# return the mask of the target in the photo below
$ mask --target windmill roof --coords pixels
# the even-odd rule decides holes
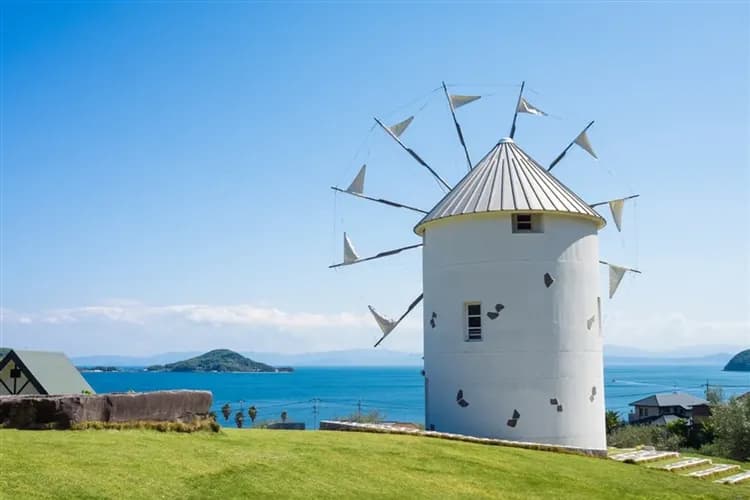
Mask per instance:
[[[504,138],[414,227],[417,234],[422,234],[426,224],[444,218],[481,213],[498,212],[550,212],[582,216],[595,221],[600,228],[606,224],[605,220],[584,201],[526,153],[512,141],[512,139]]]
[[[62,394],[80,394],[85,391],[95,392],[64,353],[60,352],[31,351],[19,350],[10,350],[0,362],[0,366],[6,365],[6,359],[13,359],[14,354],[42,387],[46,393],[51,395]]]

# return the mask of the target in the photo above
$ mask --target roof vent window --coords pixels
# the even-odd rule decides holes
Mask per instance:
[[[512,227],[513,233],[542,233],[542,221],[541,214],[513,214],[512,219],[513,229]]]

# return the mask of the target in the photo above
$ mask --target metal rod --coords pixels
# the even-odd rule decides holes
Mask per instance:
[[[463,148],[466,158],[469,172],[472,168],[472,163],[469,154],[462,132],[462,130],[456,116],[454,107],[446,86],[445,82],[443,80],[442,85],[443,89],[448,102],[451,113],[458,137],[461,144]]]
[[[383,335],[376,343],[373,347],[377,347],[400,323],[419,303],[423,298],[423,294],[420,294],[410,305],[407,309],[405,313],[397,320],[393,327],[388,333]]]
[[[626,269],[628,271],[634,272],[635,273],[642,274],[642,272],[638,270],[630,268],[623,268]],[[605,261],[600,260],[599,263],[605,265],[613,265]],[[620,267],[622,266],[617,266]]]
[[[513,139],[516,129],[516,122],[518,114],[518,110],[522,97],[525,84],[525,81],[522,82],[520,89],[519,95],[515,109],[512,125],[509,137]]]
[[[431,174],[446,188],[450,191],[451,187],[448,183],[422,159],[418,154],[408,147],[386,126],[375,116],[374,119],[378,125],[379,125],[405,150],[421,165],[428,169]]]
[[[602,205],[607,204],[613,201],[617,201],[621,200],[623,201],[639,197],[641,195],[637,194],[626,197],[600,202],[588,205],[592,208]]]
[[[341,189],[337,187],[331,186],[331,189],[335,191],[351,195],[360,198],[391,206],[399,208],[403,208],[424,214],[428,214],[429,212],[418,208],[387,200],[379,198],[375,198]]]
[[[362,262],[368,261],[384,257],[397,254],[403,251],[423,246],[423,242],[418,244],[412,245],[392,250],[381,252],[373,256],[365,258],[359,259],[355,261],[348,263],[343,263],[335,264],[328,267],[330,268],[334,268],[361,263]]]
[[[576,137],[550,165],[547,170],[548,172],[552,170],[557,163],[562,159],[570,148],[574,145],[577,138],[582,134],[588,130],[594,123],[593,119]]]

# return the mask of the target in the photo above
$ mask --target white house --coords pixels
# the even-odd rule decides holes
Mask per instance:
[[[605,450],[602,337],[600,316],[598,234],[606,220],[516,145],[512,139],[502,139],[414,228],[423,239],[424,349],[426,429],[479,436],[574,446],[592,450]]]

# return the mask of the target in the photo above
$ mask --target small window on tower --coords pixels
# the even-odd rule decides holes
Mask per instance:
[[[481,316],[481,303],[465,303],[466,315],[466,341],[482,341]]]
[[[512,219],[514,233],[542,233],[541,214],[513,214]]]

